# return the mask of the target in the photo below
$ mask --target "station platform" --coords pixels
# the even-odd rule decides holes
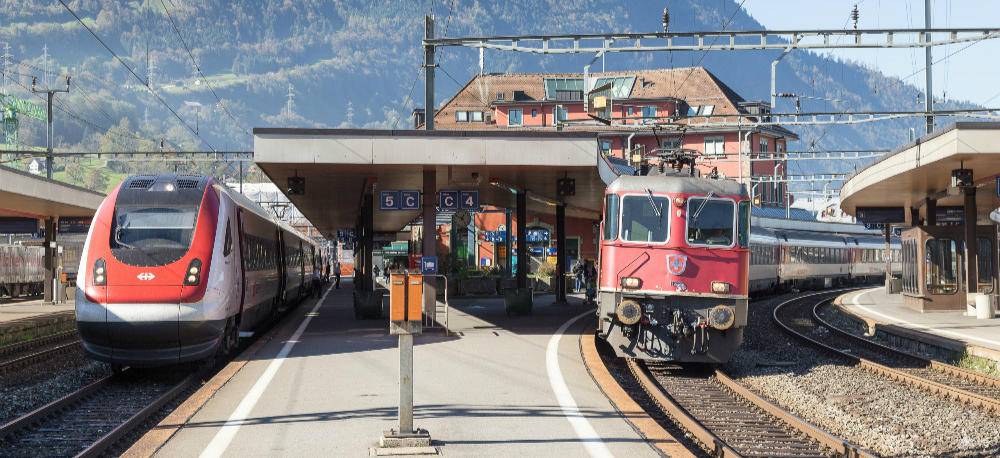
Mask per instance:
[[[950,348],[997,361],[1000,361],[1000,318],[986,319],[977,319],[973,316],[967,316],[963,311],[947,311],[922,313],[904,306],[902,294],[886,294],[885,288],[880,287],[853,292],[840,296],[837,301],[846,311],[862,318],[870,324],[893,328],[895,333],[922,340],[926,342]]]
[[[414,427],[428,429],[440,454],[459,456],[659,456],[617,412],[590,377],[579,353],[580,333],[593,332],[593,310],[574,297],[569,305],[552,306],[553,296],[536,296],[534,315],[506,317],[502,299],[453,299],[450,320],[452,333],[429,332],[414,338]],[[329,289],[315,306],[300,306],[276,335],[155,453],[159,456],[368,456],[384,430],[395,427],[398,402],[398,365],[397,337],[388,335],[386,322],[378,320],[357,321],[352,317],[350,280],[343,289]]]
[[[74,308],[73,300],[58,304],[44,304],[41,299],[26,300],[14,299],[7,302],[0,302],[0,323],[3,323],[30,318],[59,313],[72,312]]]

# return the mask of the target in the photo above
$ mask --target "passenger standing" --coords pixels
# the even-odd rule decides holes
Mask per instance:
[[[583,288],[585,271],[584,273],[584,265],[582,259],[578,259],[574,265],[572,271],[575,281],[575,285],[574,292],[580,292]]]
[[[589,303],[596,299],[596,280],[597,272],[593,261],[587,260],[584,269],[584,273],[586,289],[586,298]]]
[[[333,265],[333,273],[335,281],[335,289],[340,289],[341,271],[341,266],[338,260]]]

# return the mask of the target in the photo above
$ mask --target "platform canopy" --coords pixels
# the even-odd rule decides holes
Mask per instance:
[[[354,227],[357,221],[362,194],[373,182],[377,210],[379,191],[384,190],[422,190],[424,170],[434,170],[438,190],[479,190],[481,204],[512,208],[516,204],[512,189],[528,190],[528,211],[536,213],[555,213],[556,202],[565,202],[567,216],[599,219],[604,187],[596,165],[599,155],[596,135],[591,133],[502,131],[497,132],[337,129],[257,128],[254,132],[254,160],[315,227],[325,234],[332,235],[337,229]],[[375,231],[397,231],[418,216],[418,211],[375,211]],[[575,178],[575,196],[559,197],[556,190],[559,178]],[[287,188],[288,178],[297,176],[305,178],[305,194],[289,195]]]
[[[902,147],[885,157],[853,175],[841,188],[841,206],[844,211],[856,216],[859,207],[899,207],[917,209],[922,207],[926,199],[936,200],[936,206],[963,206],[963,197],[960,190],[951,186],[951,175],[953,170],[964,168],[971,169],[976,187],[976,206],[980,222],[987,222],[989,212],[1000,205],[997,195],[996,177],[1000,176],[1000,123],[970,122],[960,122],[934,132]]]
[[[0,166],[0,217],[13,216],[41,218],[50,217],[89,217],[93,215],[105,196],[100,193],[35,175],[15,169]]]

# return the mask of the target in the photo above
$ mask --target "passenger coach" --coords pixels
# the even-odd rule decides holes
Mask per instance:
[[[118,365],[163,365],[204,359],[234,349],[240,335],[248,336],[287,305],[293,304],[313,290],[318,251],[314,243],[273,218],[253,202],[209,177],[163,175],[129,177],[105,198],[95,214],[84,248],[77,277],[76,317],[84,349],[92,358]]]

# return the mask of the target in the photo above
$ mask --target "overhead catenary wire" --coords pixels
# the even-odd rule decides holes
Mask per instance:
[[[134,78],[145,86],[149,93],[174,115],[173,116],[190,132],[210,149],[215,150],[211,143],[201,136],[199,132],[188,124],[154,89],[150,86],[148,81],[140,77],[131,66],[130,66],[112,49],[105,42],[73,9],[69,7],[65,0],[59,0],[60,4],[106,49]]]
[[[164,0],[159,0],[162,6],[170,24],[190,59],[193,66],[207,86],[219,105],[229,117],[245,134],[250,135],[249,131],[231,112],[217,93],[215,89],[203,72],[186,41],[183,37],[178,26]]]

